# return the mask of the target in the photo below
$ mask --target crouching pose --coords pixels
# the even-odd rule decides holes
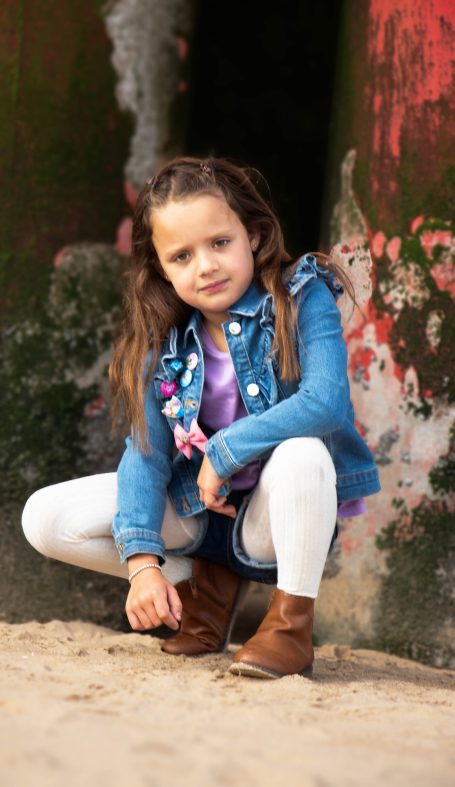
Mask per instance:
[[[177,632],[161,645],[165,653],[195,655],[220,651],[227,646],[235,615],[249,579],[276,585],[267,613],[256,633],[237,651],[229,670],[235,674],[271,678],[297,673],[310,676],[314,657],[312,643],[314,607],[327,555],[336,535],[337,518],[364,512],[364,498],[380,490],[377,467],[365,442],[355,428],[347,372],[347,350],[336,300],[346,289],[355,302],[352,285],[344,271],[323,255],[308,253],[294,260],[286,251],[276,214],[258,193],[248,170],[219,158],[200,159],[184,157],[169,161],[142,189],[136,206],[133,230],[133,256],[123,324],[110,368],[114,423],[124,413],[132,427],[117,473],[102,474],[60,483],[37,491],[24,506],[23,527],[29,542],[44,554],[74,564],[130,579],[126,610],[131,627],[139,632],[165,624]]]

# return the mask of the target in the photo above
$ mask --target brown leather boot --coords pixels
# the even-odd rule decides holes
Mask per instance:
[[[196,557],[194,561],[192,577],[177,584],[176,588],[183,605],[182,618],[179,633],[163,642],[161,650],[169,654],[178,655],[197,655],[222,651],[226,649],[239,606],[248,586],[246,581],[226,567]]]
[[[289,674],[311,675],[314,656],[312,637],[314,610],[314,599],[289,594],[277,589],[273,596],[267,613],[256,634],[245,643],[236,654],[229,669],[230,673],[262,678],[279,678]]]

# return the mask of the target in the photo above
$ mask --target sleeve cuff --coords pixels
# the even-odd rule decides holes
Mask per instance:
[[[163,565],[165,561],[165,544],[160,534],[143,529],[134,528],[126,530],[114,537],[115,544],[118,551],[121,563],[123,563],[130,557],[135,554],[142,553],[155,554],[159,559],[160,565]]]
[[[224,440],[222,431],[219,431],[208,441],[205,447],[205,452],[209,459],[215,471],[219,478],[229,478],[241,469],[242,465],[237,464],[228,449]]]

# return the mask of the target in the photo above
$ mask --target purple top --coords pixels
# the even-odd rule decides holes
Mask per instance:
[[[215,344],[204,326],[202,326],[201,335],[201,341],[204,352],[205,375],[199,417],[200,423],[215,431],[228,426],[233,422],[248,415],[239,390],[234,369],[229,352],[220,351]],[[232,477],[232,489],[247,489],[253,487],[257,482],[260,472],[260,460],[249,463]],[[341,518],[351,517],[364,513],[366,509],[364,498],[340,502],[337,511],[337,516]]]
[[[215,431],[228,426],[235,421],[248,415],[239,390],[234,369],[229,352],[219,351],[206,329],[202,326],[201,335],[201,341],[204,352],[204,364],[205,372],[199,417],[200,423]],[[260,461],[257,460],[248,464],[232,476],[232,489],[248,489],[256,485],[260,472]]]

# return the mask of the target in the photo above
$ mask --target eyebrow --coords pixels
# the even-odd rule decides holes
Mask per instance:
[[[223,238],[232,234],[232,229],[228,230],[227,228],[217,232],[208,237],[207,240],[212,241],[218,238]],[[184,244],[180,246],[175,248],[174,250],[168,251],[166,255],[167,259],[170,259],[183,251],[187,250],[188,246]]]

